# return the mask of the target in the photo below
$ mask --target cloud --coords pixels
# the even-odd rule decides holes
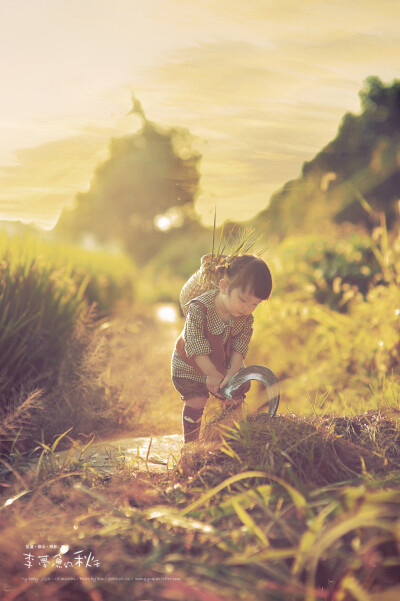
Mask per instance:
[[[110,130],[95,130],[91,128],[77,135],[42,144],[35,147],[20,150],[15,153],[15,164],[0,169],[0,219],[20,219],[26,221],[35,221],[43,227],[51,227],[56,221],[63,206],[72,202],[76,192],[87,189],[95,167],[107,154],[106,148],[110,135]]]
[[[266,206],[272,193],[289,179],[297,176],[304,161],[312,158],[334,135],[345,109],[345,104],[329,98],[330,90],[314,83],[315,77],[331,79],[331,72],[322,64],[311,64],[308,72],[304,64],[299,69],[300,54],[291,47],[277,55],[274,49],[258,47],[248,42],[230,42],[202,44],[188,48],[183,53],[175,53],[153,72],[153,80],[171,110],[170,118],[183,125],[180,107],[185,107],[184,123],[198,138],[198,145],[202,155],[202,185],[203,193],[198,202],[198,208],[203,212],[216,203],[221,206],[221,218],[232,217],[245,220]]]
[[[256,44],[266,40],[284,39],[289,40],[294,38],[312,40],[331,38],[337,35],[355,35],[359,32],[374,31],[384,31],[386,35],[392,33],[398,37],[398,22],[400,15],[400,6],[397,0],[382,0],[378,3],[374,0],[353,0],[349,2],[345,0],[308,0],[301,2],[293,0],[249,0],[245,3],[240,0],[201,0],[203,15],[207,16],[213,28],[213,22],[217,21],[220,28],[223,22],[227,28],[234,30],[236,36],[240,30],[246,37],[251,34]],[[241,28],[236,30],[235,25]],[[180,4],[183,0],[177,0]]]

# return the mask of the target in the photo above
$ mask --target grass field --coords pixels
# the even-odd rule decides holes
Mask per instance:
[[[313,238],[290,239],[268,252],[276,286],[270,303],[257,308],[253,341],[247,362],[268,365],[280,379],[281,401],[277,417],[270,419],[250,405],[243,414],[219,415],[216,404],[209,413],[200,443],[186,446],[178,464],[161,475],[138,471],[137,464],[117,460],[113,475],[105,476],[85,463],[67,458],[61,466],[54,459],[55,450],[66,443],[85,446],[97,435],[173,433],[179,431],[181,402],[169,383],[169,353],[183,321],[160,322],[156,306],[137,299],[133,305],[112,302],[100,318],[88,317],[83,285],[70,274],[56,290],[60,308],[82,302],[71,315],[61,361],[50,366],[51,378],[42,381],[39,394],[33,376],[14,390],[14,406],[3,409],[10,422],[2,463],[11,471],[2,478],[0,558],[3,593],[5,601],[112,601],[121,599],[163,601],[396,601],[400,596],[400,471],[399,395],[400,243],[382,228],[370,238],[361,235],[333,240]],[[25,278],[43,268],[21,259],[16,273],[11,290],[17,299]],[[29,471],[22,470],[27,450],[35,448],[39,462]],[[45,417],[41,438],[30,421],[40,409]],[[38,282],[52,281],[51,269],[44,278]],[[10,388],[4,388],[3,398],[8,401]]]

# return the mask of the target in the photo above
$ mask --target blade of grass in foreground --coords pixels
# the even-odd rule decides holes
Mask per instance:
[[[225,480],[203,495],[196,501],[191,504],[187,507],[182,510],[181,514],[185,515],[192,512],[196,509],[201,506],[225,488],[226,488],[235,483],[245,479],[254,478],[258,477],[262,478],[269,477],[265,472],[257,471],[248,471],[241,473],[237,474]]]
[[[285,488],[291,497],[297,509],[302,510],[307,509],[307,503],[305,497],[291,485],[275,475],[260,471],[246,471],[232,476],[208,491],[199,499],[187,507],[182,512],[182,516],[192,512],[196,509],[200,507],[222,490],[242,480],[253,478],[260,478],[273,480]]]

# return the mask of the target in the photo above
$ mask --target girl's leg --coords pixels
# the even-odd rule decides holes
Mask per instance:
[[[184,439],[184,443],[192,442],[198,439],[200,431],[201,422],[204,408],[208,397],[202,396],[198,396],[189,399],[185,402],[182,415]]]

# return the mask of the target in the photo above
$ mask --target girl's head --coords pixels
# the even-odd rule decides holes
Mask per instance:
[[[235,257],[225,268],[224,278],[229,283],[228,294],[235,288],[239,288],[242,292],[249,294],[262,300],[268,299],[272,290],[272,280],[271,273],[266,263],[261,259],[253,255],[246,254]]]
[[[263,260],[252,255],[243,255],[237,257],[224,268],[220,270],[221,275],[224,273],[219,285],[223,303],[228,312],[236,317],[251,314],[260,302],[269,298],[272,290],[272,278],[269,268]]]

